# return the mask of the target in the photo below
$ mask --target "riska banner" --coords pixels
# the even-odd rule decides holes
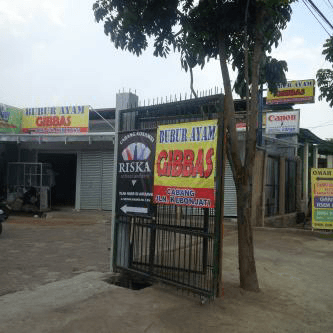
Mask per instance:
[[[158,127],[157,136],[155,161],[154,176],[154,203],[159,204],[167,204],[206,208],[215,208],[215,193],[214,184],[216,161],[216,153],[218,129],[216,120],[205,121],[176,124],[161,126]]]
[[[117,203],[116,205],[117,213],[123,215],[130,215],[153,216],[153,208],[152,204],[153,190],[153,177],[156,137],[156,130],[139,130],[139,131],[120,133],[118,137],[117,180]]]
[[[89,126],[89,106],[63,106],[61,107],[49,107],[31,108],[27,108],[24,110],[22,122],[22,129],[23,133],[50,134],[72,134],[87,133]]]
[[[311,171],[312,202],[312,227],[315,229],[333,229],[333,169],[323,168],[312,168]]]

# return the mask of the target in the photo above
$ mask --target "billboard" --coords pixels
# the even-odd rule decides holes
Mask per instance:
[[[266,103],[267,105],[276,104],[291,104],[298,103],[296,104],[311,103],[315,102],[315,79],[310,79],[308,80],[288,81],[286,85],[278,88],[277,96],[275,96],[269,91],[267,92]]]
[[[266,134],[295,134],[299,133],[300,112],[298,109],[293,111],[271,112],[267,112],[266,117]]]
[[[117,177],[117,200],[116,209],[118,214],[123,215],[129,215],[154,216],[153,206],[152,208],[154,166],[156,135],[156,130],[141,130],[132,132],[123,132],[118,135]]]
[[[161,126],[158,127],[157,136],[155,161],[154,172],[154,203],[159,204],[166,204],[187,206],[205,208],[215,208],[215,191],[214,186],[216,162],[216,152],[218,131],[217,120],[209,120],[197,122],[184,123]]]
[[[12,133],[19,134],[21,130],[22,118],[23,110],[18,108],[12,107],[2,104],[0,104],[0,133]]]
[[[24,111],[22,121],[22,132],[25,133],[48,134],[72,134],[87,133],[89,124],[89,106],[63,106],[61,107],[52,107],[30,108],[26,108]]]
[[[312,227],[315,229],[333,229],[333,169],[323,168],[311,168],[311,181],[312,203]]]

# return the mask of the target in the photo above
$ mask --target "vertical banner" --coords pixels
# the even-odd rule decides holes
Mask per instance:
[[[166,204],[187,206],[205,208],[215,208],[215,179],[216,157],[217,137],[218,133],[217,120],[210,120],[205,121],[158,126],[154,174],[154,203],[159,204]]]
[[[122,133],[119,133],[118,138],[117,178],[117,184],[116,213],[122,215],[130,215],[153,216],[153,208],[152,204],[153,190],[153,176],[155,152],[156,134],[156,130],[146,130]]]
[[[333,169],[321,168],[317,169],[312,167],[311,172],[311,178],[312,200],[312,227],[315,229],[333,229]]]

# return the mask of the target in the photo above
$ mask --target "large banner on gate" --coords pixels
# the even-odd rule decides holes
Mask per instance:
[[[333,169],[323,168],[311,168],[311,177],[312,199],[312,227],[315,229],[333,229]]]
[[[154,203],[163,204],[179,205],[206,208],[215,208],[215,194],[214,183],[216,163],[216,152],[218,131],[217,120],[210,120],[205,121],[158,126],[156,145],[156,150],[154,170],[154,192],[153,190]]]

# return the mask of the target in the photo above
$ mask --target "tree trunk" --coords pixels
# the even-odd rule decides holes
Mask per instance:
[[[236,131],[235,112],[230,80],[227,64],[227,59],[225,45],[225,36],[220,33],[219,40],[219,49],[220,63],[226,101],[225,106],[225,119],[228,131],[228,156],[232,168],[234,181],[236,185],[237,199],[238,229],[238,251],[239,259],[240,287],[249,291],[259,291],[259,286],[256,271],[253,246],[253,238],[251,224],[251,203],[252,195],[250,185],[250,179],[252,179],[253,167],[249,163],[253,162],[255,151],[255,139],[253,140],[253,133],[255,138],[255,129],[253,123],[253,117],[250,117],[250,128],[247,135],[250,140],[250,144],[246,144],[245,164],[242,163],[239,151],[238,137]]]
[[[246,290],[253,291],[259,291],[259,287],[256,270],[253,242],[253,234],[251,224],[251,204],[252,194],[249,181],[245,182],[247,183],[237,184],[237,197],[238,231],[238,245],[239,261],[240,283],[240,287]]]

